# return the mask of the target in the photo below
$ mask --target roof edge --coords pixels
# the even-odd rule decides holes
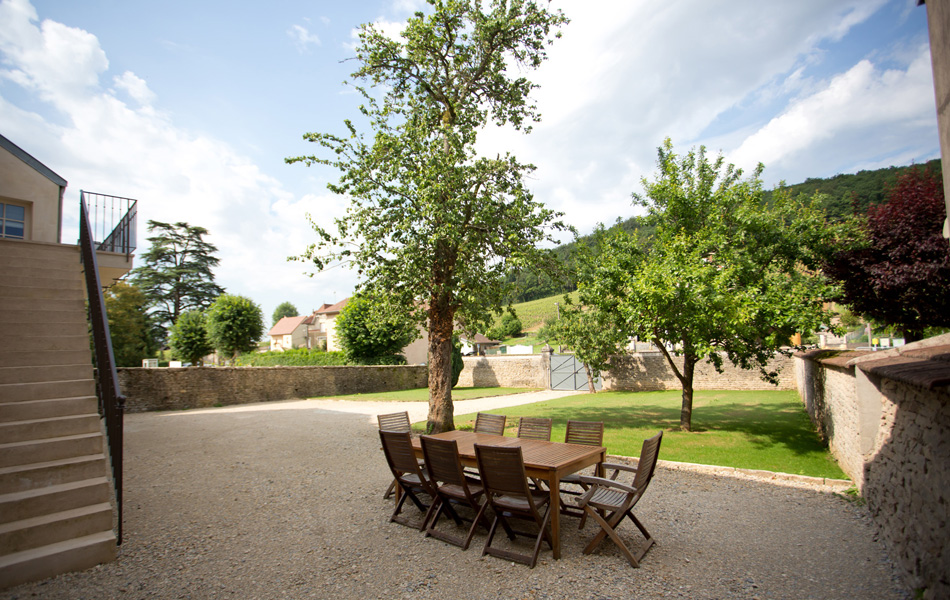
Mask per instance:
[[[0,146],[8,151],[16,157],[55,184],[63,188],[67,186],[68,182],[62,177],[4,136],[0,133]]]

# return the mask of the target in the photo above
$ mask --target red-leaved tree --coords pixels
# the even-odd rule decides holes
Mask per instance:
[[[899,177],[895,185],[888,190],[887,202],[869,209],[867,215],[867,243],[861,247],[838,252],[825,266],[825,273],[842,285],[843,296],[840,300],[849,305],[854,312],[901,329],[908,342],[923,338],[925,327],[950,327],[950,244],[942,235],[942,226],[946,216],[941,174],[930,169],[911,168]]]

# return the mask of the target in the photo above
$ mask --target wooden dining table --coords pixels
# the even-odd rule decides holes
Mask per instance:
[[[550,490],[551,532],[554,559],[560,559],[560,496],[559,491],[561,478],[591,465],[597,465],[597,475],[603,476],[601,464],[606,460],[606,448],[602,446],[592,446],[535,440],[456,430],[432,435],[436,438],[456,441],[462,465],[477,468],[474,444],[514,447],[521,446],[526,473],[528,477],[547,481]],[[412,441],[414,451],[417,457],[423,457],[420,439],[415,437]]]

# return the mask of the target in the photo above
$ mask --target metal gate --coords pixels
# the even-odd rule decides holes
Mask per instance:
[[[558,390],[588,391],[588,383],[585,365],[576,359],[575,355],[560,355],[552,354],[550,376],[551,389]],[[596,390],[600,390],[602,386],[601,378],[597,377],[594,382]]]

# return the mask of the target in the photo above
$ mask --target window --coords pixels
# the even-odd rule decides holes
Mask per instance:
[[[22,206],[0,203],[0,237],[4,238],[21,239],[25,239],[25,227],[26,209]]]

